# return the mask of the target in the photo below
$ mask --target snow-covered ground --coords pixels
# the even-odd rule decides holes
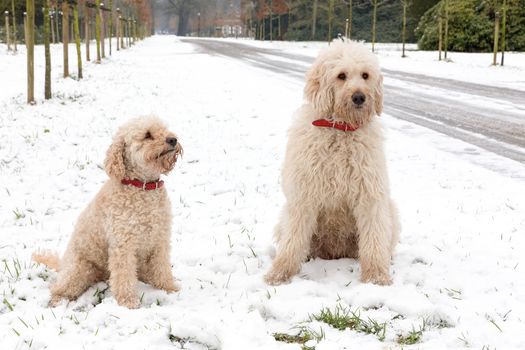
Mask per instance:
[[[469,145],[404,121],[382,115],[386,131],[386,149],[394,198],[400,208],[403,230],[392,264],[393,285],[385,287],[359,283],[359,262],[350,259],[309,261],[290,284],[271,288],[262,281],[274,252],[271,236],[283,199],[278,178],[292,113],[302,102],[302,83],[222,57],[205,55],[172,36],[153,37],[127,50],[116,53],[101,65],[87,63],[84,81],[60,78],[61,46],[54,46],[54,99],[43,101],[42,79],[37,79],[37,105],[25,105],[25,56],[6,55],[0,46],[0,72],[5,89],[0,92],[0,237],[0,349],[146,349],[301,349],[301,344],[276,342],[273,333],[297,334],[302,326],[323,337],[306,343],[318,349],[462,349],[525,349],[525,255],[525,181],[493,172],[463,159]],[[171,175],[164,178],[173,204],[172,269],[183,290],[170,295],[140,283],[141,309],[129,310],[118,306],[104,282],[92,287],[79,300],[48,309],[48,288],[56,273],[30,262],[30,253],[39,248],[63,251],[76,218],[106,179],[101,165],[112,134],[121,123],[134,116],[153,113],[161,116],[178,133],[186,155]],[[385,326],[384,337],[348,329],[340,331],[322,322],[309,320],[324,308],[345,307]],[[523,66],[517,65],[513,87],[524,89]],[[43,77],[42,47],[38,47],[37,75]],[[265,44],[293,52],[300,49],[280,43]],[[513,172],[525,169],[521,163],[506,162]],[[410,335],[417,341],[414,346],[398,344]],[[397,68],[393,59],[379,57],[389,65]],[[498,156],[475,150],[490,159]],[[442,76],[442,69],[430,72]],[[409,52],[410,57],[423,54]]]
[[[497,65],[493,67],[493,53],[468,53],[448,52],[446,61],[442,52],[443,60],[439,61],[439,53],[435,51],[418,51],[415,44],[406,44],[406,58],[401,57],[402,44],[391,44],[377,43],[375,48],[383,68],[463,81],[516,89],[525,90],[525,52],[506,52],[504,66],[500,66],[501,54],[497,56]],[[240,42],[259,47],[285,50],[286,52],[315,57],[319,50],[327,46],[327,42],[253,41],[255,40],[227,38],[221,40]],[[364,44],[371,48],[371,43]]]

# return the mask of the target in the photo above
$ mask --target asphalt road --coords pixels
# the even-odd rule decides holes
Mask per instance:
[[[525,165],[525,91],[483,85],[398,71],[383,69],[385,94],[385,112],[394,117],[426,127],[519,162]],[[288,53],[278,49],[258,48],[243,43],[201,39],[183,39],[183,41],[196,45],[201,51],[211,55],[221,55],[240,60],[247,64],[274,72],[287,75],[303,81],[306,70],[313,61],[313,57]]]

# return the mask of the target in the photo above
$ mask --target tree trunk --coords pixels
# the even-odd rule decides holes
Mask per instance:
[[[353,8],[353,0],[347,0],[349,1],[348,14],[348,30],[345,36],[350,39],[352,34],[352,26]]]
[[[62,10],[63,14],[62,21],[62,28],[63,50],[63,74],[64,78],[69,77],[68,56],[69,33],[69,5],[65,0],[62,4]]]
[[[105,27],[105,23],[104,12],[101,8],[99,9],[100,15],[100,20],[101,24],[100,29],[100,33],[101,39],[100,37],[101,47],[101,57],[104,58],[105,58],[105,31],[106,33]]]
[[[16,17],[16,13],[15,9],[14,0],[11,0],[12,11],[13,21],[12,19],[13,25],[13,37],[14,51],[17,52],[17,34]]]
[[[404,0],[403,3],[403,20],[402,39],[402,57],[404,58],[406,57],[405,52],[406,32],[406,13],[408,4],[408,0]]]
[[[331,41],[333,29],[333,18],[334,4],[334,0],[329,0],[328,15],[328,33],[327,38],[329,44]]]
[[[118,12],[117,11],[116,24],[116,42],[117,44],[116,48],[118,52],[120,49],[120,21],[121,23]]]
[[[45,87],[44,91],[45,99],[50,99],[52,95],[51,92],[51,65],[50,42],[50,28],[52,25],[50,21],[49,12],[49,0],[44,0],[44,8],[43,12],[44,22],[43,34],[44,38],[45,56]]]
[[[120,21],[120,48],[122,49],[126,48],[124,46],[124,31],[127,29],[123,26],[125,25],[122,23],[124,20],[121,16]]]
[[[84,10],[84,22],[85,30],[84,28],[85,33],[86,55],[86,61],[90,61],[90,10],[87,6],[87,4],[86,3]]]
[[[112,55],[112,45],[113,27],[113,5],[112,0],[109,0],[109,7],[110,11],[108,23],[109,35],[109,55]]]
[[[376,32],[376,28],[377,10],[377,0],[373,0],[373,15],[372,22],[373,20],[372,27],[372,52],[375,52],[375,48]]]
[[[447,60],[448,46],[448,19],[449,21],[448,12],[448,0],[445,0],[444,5],[445,3],[445,24],[444,43],[444,59]]]
[[[132,19],[128,18],[126,24],[127,22],[127,29],[126,27],[127,35],[127,46],[130,47],[131,47],[131,20]]]
[[[79,3],[75,4],[73,9],[74,19],[74,32],[76,44],[77,60],[78,78],[79,80],[83,78],[82,69],[81,49],[80,36],[79,24],[78,11],[78,4]]]
[[[61,41],[60,37],[59,26],[59,14],[58,5],[56,4],[54,9],[55,17],[55,24],[56,40],[58,40],[54,43],[57,43]]]
[[[500,17],[499,12],[496,12],[495,17],[494,31],[493,52],[493,65],[497,65],[498,42],[499,36],[499,31]]]
[[[441,8],[439,12],[438,25],[438,36],[439,34],[438,45],[439,56],[438,58],[440,62],[442,59],[442,50],[443,28],[442,30],[443,26],[442,10]]]
[[[314,40],[316,33],[316,24],[317,14],[318,4],[318,0],[314,0],[313,4],[312,17],[312,18],[311,39]]]
[[[270,41],[273,41],[273,0],[270,0],[270,21],[269,25],[270,31]]]
[[[502,11],[502,22],[501,43],[501,54],[502,52],[501,59],[501,66],[505,65],[504,64],[504,57],[506,49],[506,22],[507,4],[507,0],[503,0]]]
[[[101,61],[101,47],[100,43],[101,33],[100,24],[101,26],[100,9],[100,0],[96,0],[95,15],[96,13],[96,22],[95,26],[96,30],[96,39],[97,55],[97,59],[96,63],[100,63]]]
[[[10,35],[9,20],[9,12],[7,11],[5,11],[5,30],[6,40],[7,50],[10,51],[11,51],[11,47],[10,43],[11,41]]]
[[[50,23],[51,37],[51,41],[52,43],[56,43],[55,28],[54,21],[54,17],[57,15],[53,13],[50,17]]]
[[[282,40],[281,31],[281,16],[279,13],[278,18],[278,40]]]
[[[26,35],[27,57],[27,102],[33,105],[35,101],[34,98],[34,42],[35,30],[34,26],[35,16],[35,7],[34,0],[26,0]]]

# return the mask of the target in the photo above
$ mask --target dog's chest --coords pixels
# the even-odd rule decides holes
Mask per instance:
[[[338,133],[330,136],[325,142],[319,143],[311,151],[310,157],[313,164],[313,169],[318,169],[319,173],[326,175],[332,174],[332,176],[326,176],[327,179],[332,178],[337,180],[346,181],[351,177],[355,169],[360,165],[359,163],[362,159],[361,155],[366,151],[361,143],[353,137],[342,133]]]
[[[129,191],[122,196],[122,202],[114,209],[115,219],[120,223],[125,225],[125,229],[134,239],[139,246],[147,246],[159,239],[164,239],[166,234],[169,233],[171,222],[171,207],[165,191],[160,192],[152,191],[137,191],[134,189],[129,189]],[[122,204],[125,208],[123,211]]]
[[[360,182],[364,179],[362,170],[366,165],[367,155],[369,151],[368,146],[358,137],[343,132],[331,130],[316,131],[306,137],[295,140],[294,144],[300,146],[290,153],[285,166],[284,178],[292,182],[291,187],[301,186],[301,192],[307,191],[309,197],[314,197],[324,202],[336,203],[341,200],[345,201],[358,191]]]

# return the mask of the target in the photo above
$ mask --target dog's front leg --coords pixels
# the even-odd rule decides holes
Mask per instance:
[[[172,273],[170,258],[170,244],[163,244],[155,248],[149,259],[139,270],[139,278],[143,281],[157,288],[162,289],[169,293],[179,291],[180,287],[175,282]]]
[[[136,251],[129,241],[120,243],[115,241],[110,247],[108,260],[110,275],[110,279],[109,281],[111,289],[119,305],[131,308],[138,308],[139,304],[139,301],[136,290],[137,286],[137,264]]]
[[[387,195],[375,188],[367,188],[367,185],[363,185],[360,197],[356,204],[354,211],[358,233],[358,238],[359,258],[361,269],[361,280],[364,282],[370,282],[381,285],[388,285],[392,283],[389,272],[389,268],[391,259],[391,243],[392,237],[391,227],[392,229],[389,201]]]
[[[311,239],[314,232],[317,218],[315,211],[304,201],[295,201],[297,202],[287,204],[282,215],[281,222],[277,225],[281,231],[278,236],[278,252],[270,270],[265,276],[265,280],[268,284],[277,285],[287,281],[294,275],[300,271],[301,264],[306,258],[310,249]]]

